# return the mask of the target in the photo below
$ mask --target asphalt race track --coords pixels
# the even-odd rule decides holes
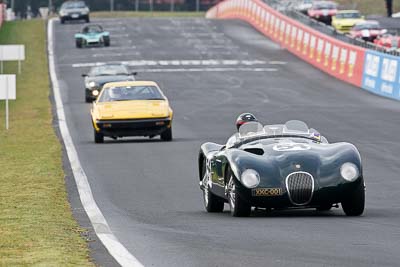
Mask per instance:
[[[216,21],[201,19],[153,19],[95,20],[111,32],[111,47],[76,49],[72,35],[81,29],[82,24],[55,25],[55,43],[56,69],[59,79],[69,128],[82,164],[90,182],[94,197],[115,235],[133,255],[146,266],[400,266],[400,166],[399,162],[400,140],[400,103],[373,95],[338,81],[309,66],[268,40],[249,26],[239,21]],[[363,217],[346,217],[341,209],[319,213],[314,210],[270,212],[256,211],[251,218],[231,218],[227,204],[224,214],[209,214],[204,211],[197,173],[197,154],[202,143],[208,141],[224,143],[235,129],[234,122],[237,115],[245,111],[253,112],[264,124],[280,123],[292,119],[305,120],[310,127],[316,128],[332,142],[345,141],[354,143],[362,154],[365,180],[367,185],[366,210]],[[173,142],[161,142],[159,138],[107,139],[104,144],[94,144],[89,111],[91,105],[85,103],[83,81],[80,75],[88,71],[88,66],[101,62],[115,62],[124,61],[139,72],[138,79],[158,81],[174,109]]]

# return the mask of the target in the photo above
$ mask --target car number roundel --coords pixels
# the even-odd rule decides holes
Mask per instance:
[[[281,143],[273,146],[273,150],[278,151],[302,151],[311,149],[311,146],[307,145],[309,144],[291,143]]]

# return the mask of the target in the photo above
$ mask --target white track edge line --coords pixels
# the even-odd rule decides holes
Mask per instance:
[[[53,36],[53,29],[54,19],[50,19],[49,22],[47,31],[48,43],[48,55],[50,76],[52,85],[60,131],[67,153],[82,204],[92,224],[94,230],[96,234],[113,258],[122,266],[128,266],[141,267],[143,266],[118,240],[112,232],[101,211],[95,201],[86,175],[82,167],[75,147],[67,125],[63,104],[61,98],[60,89],[57,76],[55,69]]]

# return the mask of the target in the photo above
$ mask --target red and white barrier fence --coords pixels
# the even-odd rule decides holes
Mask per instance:
[[[305,61],[333,76],[339,79],[360,87],[362,84],[364,61],[366,49],[343,42],[323,34],[288,17],[275,10],[260,0],[226,0],[207,11],[206,18],[235,18],[247,21],[265,35]]]

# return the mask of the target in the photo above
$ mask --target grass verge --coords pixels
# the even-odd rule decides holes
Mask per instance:
[[[137,12],[133,11],[118,11],[110,12],[104,11],[102,12],[93,12],[91,13],[91,17],[96,18],[116,18],[137,17],[203,17],[205,16],[205,12],[179,12],[157,11],[151,12],[145,11],[141,11]]]
[[[0,44],[25,44],[26,50],[26,61],[22,63],[23,69],[22,75],[17,75],[17,101],[10,101],[10,130],[6,132],[4,123],[5,109],[4,101],[0,101],[0,203],[0,266],[40,265],[45,266],[63,266],[67,265],[88,266],[94,265],[89,261],[87,244],[80,235],[81,230],[73,218],[67,197],[62,166],[62,153],[61,146],[52,126],[52,119],[51,106],[49,99],[49,81],[46,48],[46,33],[45,22],[41,20],[6,22],[0,30]],[[17,73],[17,66],[15,62],[5,63],[5,73]]]
[[[373,14],[374,15],[386,15],[386,11],[385,0],[335,0],[336,2],[349,8],[352,8],[353,6],[364,14],[369,15]],[[394,13],[395,13],[400,11],[400,2],[399,0],[395,0],[393,1],[393,5]]]

